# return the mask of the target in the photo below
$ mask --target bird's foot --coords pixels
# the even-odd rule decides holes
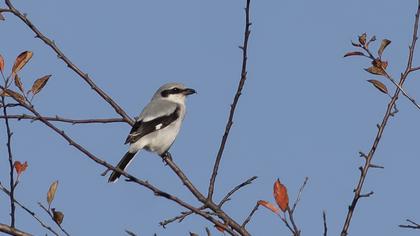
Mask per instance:
[[[168,165],[168,160],[172,161],[172,157],[170,153],[168,152],[166,152],[161,155],[162,159],[162,161],[166,164],[164,165]]]

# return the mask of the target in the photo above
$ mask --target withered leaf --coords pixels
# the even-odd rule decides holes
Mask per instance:
[[[224,233],[225,230],[226,229],[217,225],[214,225],[215,228],[219,231],[223,233]]]
[[[3,59],[2,55],[0,55],[0,70],[3,74],[4,72],[4,67],[5,63],[4,62],[4,57]]]
[[[12,74],[14,74],[20,71],[32,57],[33,53],[30,51],[24,51],[17,57],[14,64],[12,68]]]
[[[370,80],[366,80],[369,82],[374,85],[377,89],[386,94],[388,94],[388,90],[386,86],[381,82],[377,80],[372,79]]]
[[[2,96],[6,96],[11,97],[17,101],[23,104],[25,103],[25,97],[22,95],[21,94],[9,89],[5,89],[7,90],[3,90],[0,95]]]
[[[51,75],[47,75],[38,79],[34,82],[30,91],[34,95],[40,92],[44,86],[45,86],[49,79],[50,79]]]
[[[365,45],[366,43],[367,34],[366,33],[362,33],[364,34],[360,35],[358,39],[360,44]]]
[[[285,212],[288,208],[289,200],[287,190],[287,188],[282,184],[281,183],[279,179],[276,180],[278,181],[275,181],[273,189],[273,194],[276,201],[276,202],[282,211]]]
[[[16,171],[17,174],[20,175],[26,170],[28,166],[27,162],[26,160],[23,164],[19,161],[15,161],[14,163],[14,167]]]
[[[383,69],[375,66],[372,66],[366,69],[365,70],[370,73],[372,74],[379,75],[385,75],[385,73]]]
[[[279,208],[278,208],[273,204],[267,201],[263,200],[259,200],[257,203],[257,204],[265,207],[273,212],[273,213],[278,214],[279,214],[280,210]]]
[[[53,219],[58,225],[62,225],[60,224],[62,223],[64,218],[64,214],[62,212],[54,210],[56,209],[54,208],[51,209],[53,213]]]
[[[391,42],[391,41],[387,39],[383,39],[381,43],[379,50],[378,48],[378,53],[379,57],[381,57],[385,49]]]
[[[352,51],[354,52],[347,52],[344,56],[344,57],[353,56],[364,56],[365,54],[361,52],[357,51]]]
[[[50,185],[47,195],[47,200],[49,207],[54,199],[55,195],[58,185],[58,182],[57,180],[55,181]]]
[[[17,73],[14,78],[14,83],[17,88],[23,93],[24,93],[24,88],[19,76],[18,75]]]

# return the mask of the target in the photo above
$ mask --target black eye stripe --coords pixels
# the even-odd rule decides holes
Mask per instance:
[[[167,97],[171,94],[178,94],[182,92],[184,90],[182,90],[178,88],[171,88],[173,89],[168,89],[161,92],[161,96],[163,97]]]

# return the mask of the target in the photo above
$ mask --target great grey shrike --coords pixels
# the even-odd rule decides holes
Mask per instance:
[[[161,156],[165,154],[170,148],[179,132],[183,120],[186,112],[185,100],[187,96],[196,93],[195,89],[188,88],[179,83],[169,83],[163,85],[156,91],[148,105],[143,110],[138,117],[129,134],[124,144],[129,144],[128,150],[116,167],[124,171],[139,150],[144,149],[148,151],[153,152]],[[109,177],[108,182],[114,182],[119,178],[121,174],[114,171]]]

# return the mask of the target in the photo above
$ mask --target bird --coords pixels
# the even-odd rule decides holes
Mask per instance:
[[[174,142],[179,132],[186,113],[186,107],[185,103],[186,97],[196,93],[194,89],[185,87],[182,83],[168,83],[163,85],[156,91],[151,100],[144,108],[140,114],[136,119],[129,134],[125,140],[125,144],[129,144],[128,150],[116,167],[121,170],[125,170],[135,156],[141,149],[158,154],[162,157],[167,154],[169,149]],[[113,182],[117,181],[121,174],[113,170],[107,182]]]

